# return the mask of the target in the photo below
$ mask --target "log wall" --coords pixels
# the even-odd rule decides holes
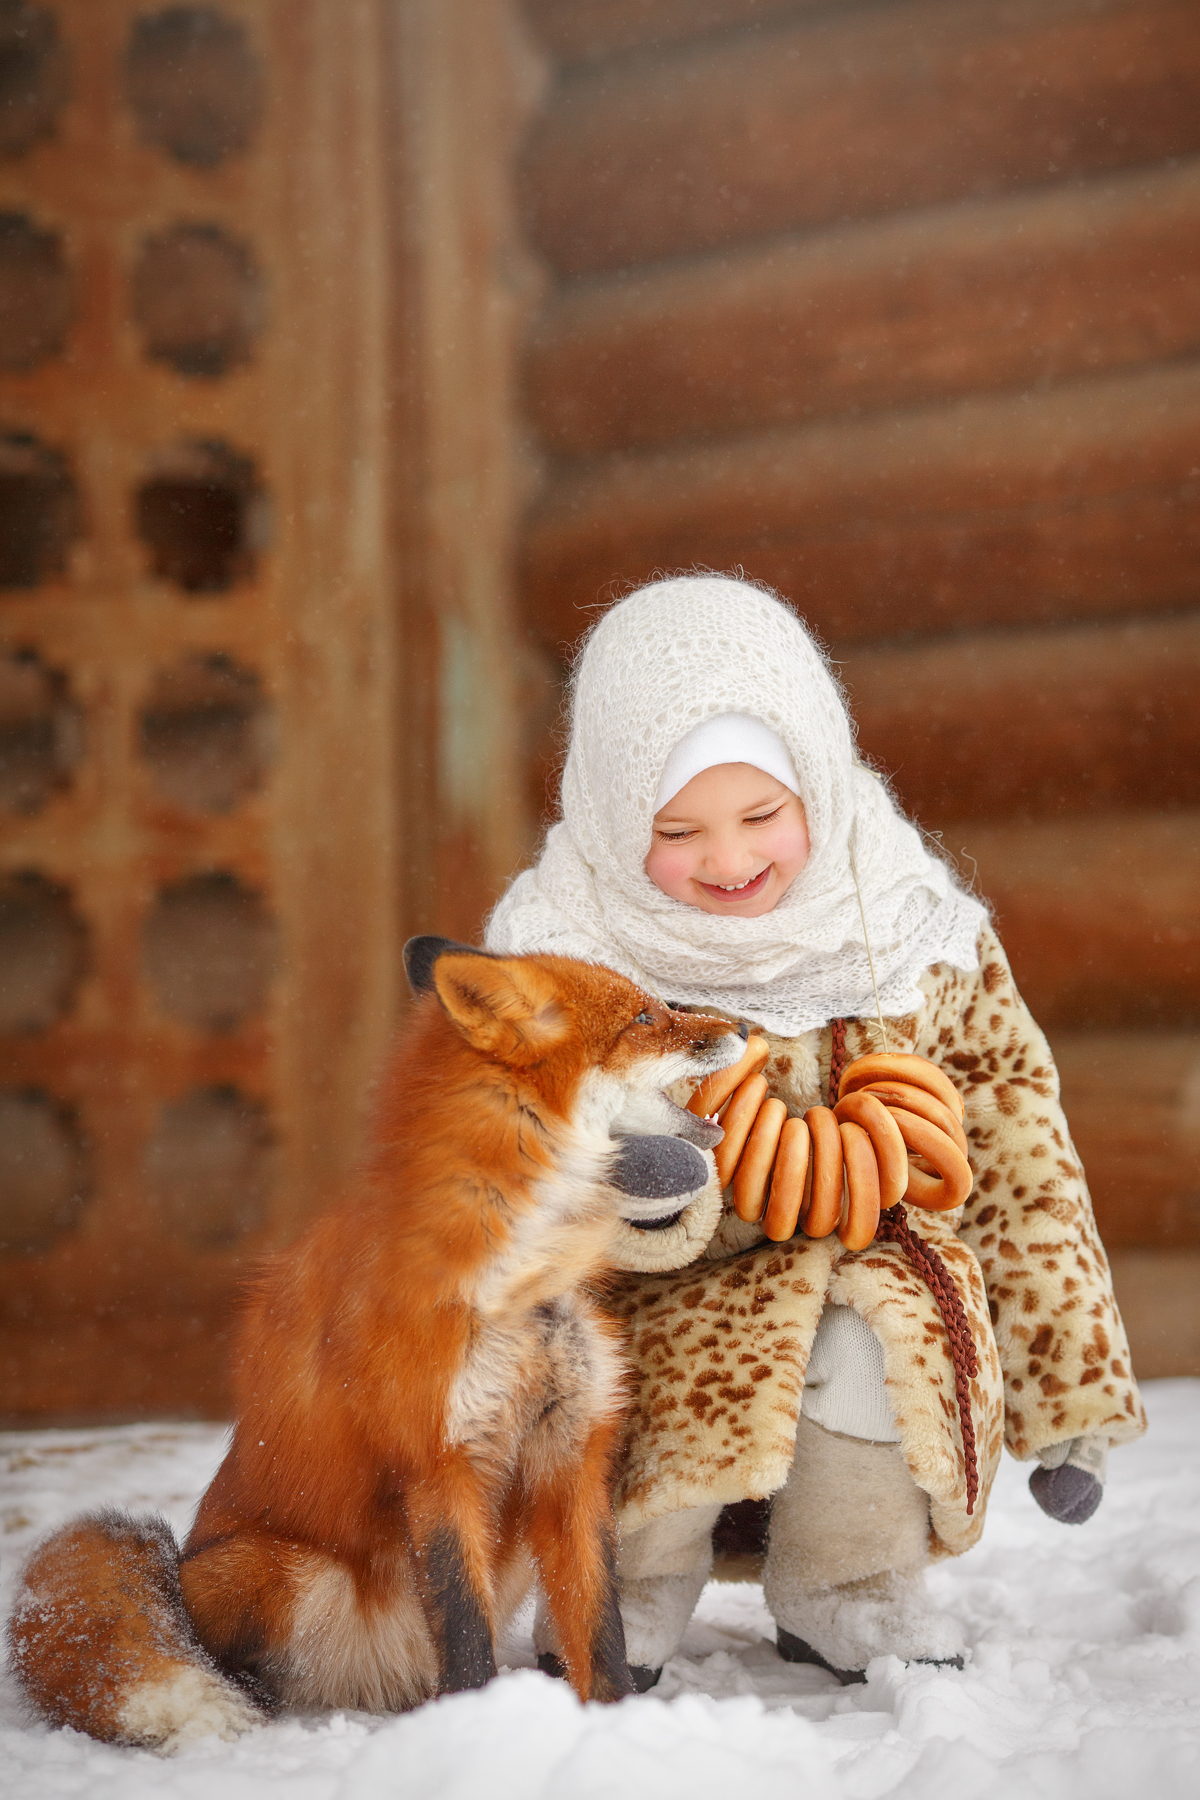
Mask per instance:
[[[1066,1094],[1108,1242],[1137,1262],[1143,1298],[1147,1254],[1200,1246],[1195,1080],[1200,1042],[1200,16],[1190,0],[891,0],[873,4],[528,0],[527,12],[557,68],[519,166],[525,226],[553,276],[527,340],[524,396],[547,472],[522,531],[522,600],[529,629],[562,660],[594,605],[663,569],[740,567],[786,594],[833,649],[859,719],[862,746],[991,900],[1022,985],[1060,1052]]]

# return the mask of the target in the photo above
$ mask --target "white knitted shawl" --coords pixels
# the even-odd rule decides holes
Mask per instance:
[[[883,784],[854,755],[852,726],[839,687],[819,650],[789,607],[743,582],[698,575],[653,583],[614,605],[594,628],[576,665],[560,821],[551,828],[537,865],[515,879],[487,922],[486,946],[505,954],[559,953],[609,965],[670,1001],[718,1007],[786,1036],[876,1010],[850,858],[860,881],[883,1011],[900,1017],[921,1007],[916,980],[935,961],[972,971],[985,913],[898,812]],[[773,911],[758,918],[716,916],[665,895],[645,874],[643,864],[651,842],[653,801],[667,756],[680,737],[710,716],[733,712],[755,715],[779,735],[793,759],[808,817],[810,859]]]

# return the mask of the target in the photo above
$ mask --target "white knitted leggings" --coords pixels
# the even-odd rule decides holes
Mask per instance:
[[[845,1436],[880,1443],[899,1443],[900,1437],[885,1386],[882,1346],[872,1330],[852,1307],[827,1303],[823,1311],[812,1345],[801,1403],[801,1412],[815,1423]]]

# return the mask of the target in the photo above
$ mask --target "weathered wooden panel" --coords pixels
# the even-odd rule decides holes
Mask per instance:
[[[1098,172],[1200,151],[1200,15],[1191,0],[915,0],[911,3],[841,14],[632,63],[623,69],[584,70],[563,80],[532,135],[523,169],[529,228],[539,249],[562,272],[617,268],[825,222],[1053,181],[1071,173]]]
[[[1054,382],[1080,374],[1176,357],[1200,349],[1200,162],[1039,193],[957,205],[554,288],[529,338],[526,384],[529,410],[547,447],[562,455],[587,455],[681,439],[726,436],[763,426],[921,402],[932,397]]]
[[[1055,1033],[1051,1036],[1072,1136],[1085,1164],[1102,1236],[1110,1250],[1139,1246],[1163,1248],[1200,1247],[1200,1037],[1164,1033]]]
[[[59,355],[3,377],[0,422],[51,446],[76,487],[80,533],[59,564],[0,593],[3,646],[49,671],[76,708],[79,746],[68,778],[0,821],[0,862],[11,879],[0,954],[36,995],[46,960],[46,883],[65,896],[87,944],[83,977],[55,1018],[0,1040],[0,1095],[7,1110],[0,1217],[4,1406],[12,1414],[208,1409],[223,1404],[223,1334],[241,1272],[271,1244],[286,1240],[343,1179],[359,1152],[364,1100],[392,1018],[397,988],[393,597],[387,528],[388,339],[379,296],[386,210],[377,1],[227,0],[195,66],[188,14],[146,16],[140,0],[63,0],[53,9],[74,74],[55,132],[0,169],[0,204],[53,225],[77,274],[73,320]],[[173,339],[170,358],[145,323],[145,246],[182,223],[269,277],[270,310],[222,361],[203,332]],[[22,500],[7,469],[6,520]]]
[[[830,0],[525,0],[524,11],[539,38],[554,55],[566,62],[597,60],[629,51],[657,47],[724,30],[751,29],[809,11],[830,9]]]
[[[776,432],[714,445],[601,459],[565,470],[547,488],[528,519],[524,545],[526,616],[548,643],[572,641],[586,622],[581,610],[662,569],[740,567],[784,592],[827,639],[844,642],[924,631],[1186,607],[1200,600],[1200,366],[1193,364],[1066,385],[1044,394],[975,398],[927,410]]]
[[[1124,807],[1200,806],[1200,614],[1050,630],[966,635],[895,646],[849,650],[839,659],[865,753],[889,774],[901,801],[928,827],[947,819],[996,819]]]
[[[525,487],[516,404],[518,340],[532,302],[533,272],[517,241],[511,173],[516,144],[538,84],[538,72],[517,33],[508,0],[407,0],[382,9],[388,20],[392,235],[386,294],[393,355],[394,424],[391,505],[398,582],[402,860],[400,872],[403,934],[429,929],[470,940],[528,847],[514,587],[516,529]]]
[[[1200,814],[1139,812],[1040,820],[1026,824],[945,823],[940,834],[946,848],[969,874],[977,869],[978,889],[991,902],[1020,987],[1042,1025],[1076,1029],[1192,1028],[1200,1020]]]

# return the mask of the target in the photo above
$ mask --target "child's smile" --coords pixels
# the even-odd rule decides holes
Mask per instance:
[[[652,845],[643,867],[663,893],[708,912],[755,918],[771,911],[803,868],[810,852],[807,824],[802,801],[779,781],[746,763],[717,764],[692,778],[655,816]]]

